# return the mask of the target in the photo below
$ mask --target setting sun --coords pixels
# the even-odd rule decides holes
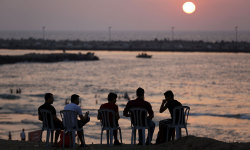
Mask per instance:
[[[188,14],[190,14],[194,12],[196,8],[194,3],[190,2],[185,2],[182,7],[184,12]]]

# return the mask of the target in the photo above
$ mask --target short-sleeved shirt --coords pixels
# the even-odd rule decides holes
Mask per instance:
[[[169,100],[165,106],[168,108],[171,115],[171,118],[173,118],[173,109],[178,106],[182,106],[182,105],[179,101],[175,100]]]
[[[117,113],[119,112],[118,107],[116,104],[112,103],[105,103],[106,104],[102,104],[100,107],[100,109],[108,109],[112,110]]]
[[[119,110],[117,105],[113,103],[104,103],[106,104],[102,104],[100,107],[100,109],[107,109],[112,110],[116,113],[119,113]],[[113,118],[111,117],[110,118],[110,123],[112,127],[112,122]],[[115,122],[118,126],[118,121],[119,120],[115,119]],[[111,112],[109,115],[110,116],[111,116]]]
[[[142,108],[146,109],[150,117],[151,115],[152,117],[154,116],[154,112],[153,112],[151,104],[143,99],[141,99],[137,98],[137,99],[129,101],[126,106],[123,113],[124,115],[128,114],[129,110],[129,109],[134,108]]]
[[[41,118],[43,120],[41,112],[41,110],[47,110],[51,112],[52,116],[56,115],[56,110],[51,104],[45,103],[39,107],[38,110],[38,114],[40,117],[38,118]],[[52,118],[54,125],[57,129],[57,126],[59,128],[60,127],[60,123],[59,123]],[[51,124],[50,119],[50,115],[47,116],[49,125]]]
[[[81,108],[77,105],[74,103],[69,103],[71,104],[67,104],[64,108],[64,110],[70,110],[74,111],[79,115],[83,115],[82,112]]]
[[[56,115],[56,110],[51,104],[45,103],[39,107],[38,110],[38,115],[41,116],[41,114],[40,110],[44,109],[50,111],[52,115]],[[50,120],[50,119],[49,118],[49,120]]]

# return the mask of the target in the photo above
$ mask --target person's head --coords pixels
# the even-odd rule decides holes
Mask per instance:
[[[52,93],[46,93],[44,97],[46,103],[53,104],[54,98]]]
[[[71,102],[74,103],[78,105],[79,103],[79,98],[80,96],[76,94],[73,94],[71,97]]]
[[[116,103],[117,95],[117,94],[110,92],[108,95],[108,102],[115,103]]]
[[[169,90],[165,92],[164,95],[166,100],[173,100],[174,99],[174,95],[172,91],[170,90]]]
[[[144,89],[140,87],[136,90],[136,93],[137,97],[144,97]]]

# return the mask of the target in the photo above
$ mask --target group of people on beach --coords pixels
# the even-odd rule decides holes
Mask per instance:
[[[123,115],[126,117],[130,117],[130,108],[142,108],[146,109],[148,114],[147,117],[147,123],[149,127],[148,130],[148,134],[146,142],[146,145],[150,145],[153,135],[155,128],[155,124],[152,120],[154,117],[154,112],[150,103],[145,100],[144,93],[144,89],[140,87],[136,90],[137,99],[132,100],[128,101],[123,111]],[[173,109],[177,106],[183,106],[180,102],[174,99],[174,93],[170,90],[164,93],[165,99],[163,99],[160,108],[159,112],[162,113],[168,109],[171,115],[171,119],[167,119],[159,121],[159,130],[156,141],[156,145],[161,143],[166,142],[166,133],[167,125],[172,122],[173,113]],[[45,97],[45,103],[38,108],[38,116],[39,120],[44,121],[41,114],[41,110],[44,109],[48,110],[52,113],[55,128],[63,130],[64,129],[62,121],[56,116],[56,109],[52,106],[54,98],[52,93],[46,93],[44,99]],[[89,113],[88,111],[83,115],[82,110],[79,105],[79,95],[73,94],[71,97],[71,103],[67,104],[64,108],[64,110],[71,110],[76,112],[80,119],[78,121],[78,127],[82,127],[90,121]],[[107,97],[108,102],[101,105],[99,109],[109,109],[115,111],[115,120],[118,126],[119,125],[118,121],[120,117],[119,114],[119,109],[116,103],[117,97],[116,93],[110,92]],[[81,143],[80,147],[86,147],[85,143],[83,139],[84,135],[83,136],[83,131],[78,131],[77,134],[79,138]],[[117,137],[117,130],[114,130],[113,134],[114,138],[114,145],[121,145],[121,144]],[[175,130],[173,128],[169,128],[169,134],[168,139],[174,139],[175,134]],[[56,146],[59,137],[60,130],[55,131],[55,140],[54,142]],[[142,140],[143,142],[142,135],[142,130],[139,130],[139,141],[138,145],[143,145]],[[100,114],[98,113],[97,117],[98,121],[102,119]]]

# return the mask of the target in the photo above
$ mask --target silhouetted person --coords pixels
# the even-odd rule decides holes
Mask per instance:
[[[128,102],[123,112],[123,115],[127,117],[131,116],[130,115],[129,110],[131,108],[143,108],[147,110],[148,114],[147,122],[149,127],[148,138],[147,136],[146,145],[151,144],[151,141],[149,141],[149,136],[151,140],[152,140],[155,127],[155,123],[152,120],[153,116],[154,118],[154,113],[152,109],[152,107],[150,103],[144,100],[144,89],[140,88],[138,88],[136,92],[137,98],[134,100],[128,101]],[[142,130],[139,130],[139,145],[142,145]]]
[[[171,90],[164,92],[165,99],[162,100],[162,104],[161,104],[159,112],[162,113],[166,110],[168,109],[170,114],[171,114],[171,119],[169,119],[161,120],[159,123],[159,130],[158,135],[156,140],[156,144],[160,144],[161,143],[166,142],[166,137],[167,125],[172,123],[173,121],[173,109],[178,106],[182,106],[182,104],[178,101],[174,99],[174,95],[172,91]],[[169,131],[168,140],[174,140],[175,134],[175,129],[173,128],[169,128]]]
[[[108,103],[102,104],[100,107],[100,109],[106,109],[113,110],[115,113],[115,120],[116,125],[120,125],[118,123],[119,117],[120,119],[118,107],[116,104],[117,94],[113,93],[109,93],[108,96]],[[121,144],[118,139],[117,136],[117,130],[114,130],[113,134],[114,136],[114,145],[121,145]],[[97,117],[98,120],[102,119],[99,113]],[[110,120],[114,119],[110,117]]]
[[[84,125],[90,121],[89,114],[89,112],[86,112],[84,117],[83,115],[82,110],[78,105],[79,105],[79,95],[73,94],[71,97],[71,103],[66,105],[64,108],[64,110],[71,110],[76,112],[80,119],[79,121],[78,119],[78,125],[80,128],[84,126]],[[79,131],[77,131],[77,133],[79,137],[81,143],[80,147],[84,147],[86,146],[83,140],[83,130]]]
[[[130,100],[130,98],[127,92],[124,93],[124,98],[128,100]]]
[[[22,131],[20,134],[21,141],[25,141],[26,137],[25,130],[23,128]]]
[[[10,93],[13,94],[13,89],[10,89]]]
[[[44,97],[45,101],[45,103],[38,108],[38,119],[42,121],[43,121],[42,115],[40,111],[42,110],[40,109],[44,109],[50,111],[52,115],[54,124],[54,127],[58,129],[63,129],[63,126],[62,121],[57,118],[56,113],[56,109],[52,106],[54,99],[53,94],[49,93],[46,93]],[[55,139],[54,144],[57,145],[58,138],[60,133],[60,130],[56,130],[55,135]]]
[[[8,140],[12,140],[12,136],[10,131],[9,130],[8,139]]]

